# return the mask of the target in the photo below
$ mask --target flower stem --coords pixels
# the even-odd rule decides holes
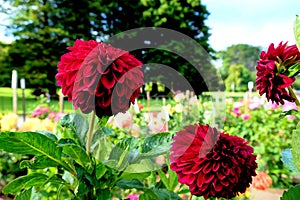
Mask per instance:
[[[188,200],[192,200],[192,196],[193,196],[191,192],[190,195],[188,198]]]
[[[295,102],[298,107],[299,108],[300,108],[300,104],[298,99],[296,95],[291,87],[288,87],[288,90],[290,94],[295,100]]]
[[[91,118],[91,119],[88,132],[87,136],[86,145],[86,152],[89,156],[90,154],[91,140],[92,140],[93,132],[95,117],[95,111],[92,111]]]

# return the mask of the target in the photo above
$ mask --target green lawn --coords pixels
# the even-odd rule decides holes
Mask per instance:
[[[8,113],[13,112],[12,100],[13,90],[10,88],[5,87],[0,87],[0,114],[4,114]],[[34,109],[40,104],[40,102],[37,97],[36,97],[30,93],[32,93],[34,89],[25,89],[26,114],[31,114]],[[158,111],[161,109],[162,103],[161,99],[152,99],[151,102],[151,108],[149,108],[153,111]],[[22,89],[17,89],[18,101],[18,114],[22,114],[23,110],[22,105]],[[227,92],[225,97],[233,97],[236,99],[243,98],[245,94],[245,93],[242,92],[238,93]],[[72,104],[65,99],[64,104],[64,112],[73,112],[74,110]],[[50,104],[49,105],[51,109],[55,111],[59,111],[59,104],[58,100],[51,100]],[[138,102],[143,105],[145,110],[148,110],[147,105],[147,103],[145,99],[139,99]],[[205,92],[203,98],[207,97],[212,94],[209,92]],[[173,100],[167,99],[166,104],[170,103]],[[253,96],[259,95],[255,92],[253,92]]]
[[[0,114],[4,114],[8,113],[13,112],[12,98],[13,94],[13,89],[9,88],[0,87]],[[24,93],[25,95],[25,102],[26,114],[30,114],[40,103],[39,99],[33,95],[30,93],[32,93],[34,89],[25,89]],[[22,89],[17,89],[18,103],[17,108],[18,110],[18,114],[22,114],[23,110],[22,105]],[[59,111],[59,104],[58,100],[52,100],[49,104],[50,108],[54,110],[55,111]],[[72,109],[72,104],[69,102],[65,101],[64,104],[64,111],[67,112],[72,112],[73,108]]]

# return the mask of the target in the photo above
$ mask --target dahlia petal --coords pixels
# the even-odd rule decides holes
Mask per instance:
[[[114,86],[116,82],[113,77],[112,75],[105,75],[101,76],[100,80],[104,87],[108,89],[110,89]]]
[[[215,172],[217,172],[218,171],[220,167],[220,163],[219,162],[215,162],[214,161],[212,170]]]

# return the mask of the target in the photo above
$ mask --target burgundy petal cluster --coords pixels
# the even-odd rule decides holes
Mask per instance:
[[[253,153],[253,148],[243,139],[236,136],[231,136],[222,132],[219,132],[216,128],[212,128],[208,125],[197,124],[189,126],[178,132],[174,138],[171,149],[172,153],[170,157],[171,164],[170,168],[177,173],[179,182],[188,185],[192,194],[198,196],[203,196],[206,200],[210,197],[223,197],[228,199],[236,196],[238,192],[242,193],[246,191],[252,181],[252,176],[256,175],[255,169],[257,168],[256,157]]]
[[[80,108],[83,113],[88,113],[95,110],[98,117],[115,115],[120,112],[124,112],[129,109],[130,103],[133,103],[140,93],[140,86],[144,83],[143,79],[144,75],[141,69],[142,63],[131,54],[129,52],[119,49],[107,44],[93,40],[88,41],[76,40],[74,46],[68,47],[69,52],[63,55],[58,65],[58,72],[56,76],[58,83],[58,85],[62,87],[62,93],[68,97],[68,100],[73,102],[75,109]]]
[[[266,94],[266,100],[274,102],[279,105],[279,103],[284,104],[284,99],[292,102],[296,100],[287,92],[286,88],[292,85],[295,80],[295,77],[289,77],[286,73],[289,68],[295,64],[300,61],[300,53],[296,45],[287,46],[287,43],[281,43],[275,48],[273,42],[268,48],[267,52],[262,51],[256,67],[257,71],[257,75],[256,82],[258,91],[260,95]]]

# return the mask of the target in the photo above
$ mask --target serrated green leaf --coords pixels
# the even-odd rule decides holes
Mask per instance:
[[[60,144],[59,146],[63,148],[62,152],[67,155],[77,163],[83,167],[83,168],[87,170],[88,173],[92,173],[93,169],[93,165],[90,158],[87,154],[85,150],[80,146],[79,146],[76,144]]]
[[[281,156],[281,160],[285,166],[285,167],[294,172],[299,172],[299,171],[295,165],[293,159],[291,149],[286,149],[283,151],[282,152]]]
[[[119,188],[126,189],[135,189],[133,188],[140,190],[142,190],[146,188],[143,184],[143,183],[136,179],[129,180],[123,179],[122,179],[118,181],[117,180],[116,184]]]
[[[296,42],[296,44],[299,50],[300,50],[300,20],[298,15],[296,15],[296,18],[294,22],[294,34]]]
[[[292,155],[294,163],[298,170],[300,170],[300,124],[299,122],[295,130],[293,131],[292,136]]]
[[[161,147],[159,146],[164,146],[171,143],[172,141],[172,135],[170,133],[166,132],[161,132],[163,133],[160,133],[146,137],[141,147],[142,147],[142,153],[146,153],[154,150],[155,149]]]
[[[20,164],[20,168],[22,169],[28,167],[26,168],[35,169],[42,169],[50,167],[57,167],[58,165],[58,163],[52,160],[45,156],[36,156],[32,159],[34,160],[23,160]]]
[[[284,191],[282,197],[279,199],[284,200],[299,200],[300,192],[300,185],[296,185],[296,186],[291,187],[286,191]]]
[[[85,146],[86,136],[87,132],[89,128],[89,124],[86,118],[78,114],[72,113],[73,114],[68,114],[63,117],[59,122],[59,125],[72,129],[72,130],[74,134],[72,139],[73,139],[79,142],[79,144],[83,147]]]
[[[28,189],[34,186],[39,186],[44,185],[48,178],[48,176],[43,174],[38,173],[34,173],[32,174],[31,174],[19,177],[9,183],[3,188],[2,192],[5,194],[16,194],[22,190],[23,189]]]
[[[62,148],[58,147],[56,142],[47,136],[43,134],[34,132],[2,132],[0,135],[0,149],[1,149],[7,152],[21,154],[26,154],[38,156],[44,156],[62,166],[71,172],[75,172],[68,164],[61,160]]]

